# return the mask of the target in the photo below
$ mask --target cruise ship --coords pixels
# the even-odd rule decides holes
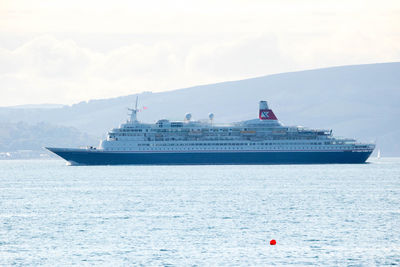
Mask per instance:
[[[295,164],[364,163],[368,158],[376,146],[371,143],[360,143],[353,139],[333,137],[332,130],[312,129],[297,126],[284,126],[269,107],[267,101],[259,101],[258,118],[241,122],[226,124],[220,124],[214,123],[214,114],[210,113],[207,121],[193,121],[190,113],[186,114],[183,121],[173,121],[162,119],[153,124],[139,122],[137,118],[137,99],[135,109],[130,109],[130,117],[126,122],[108,132],[106,139],[100,142],[99,147],[73,148],[58,148],[50,147],[46,148],[67,161],[69,165],[121,165],[126,164],[149,165],[174,165],[223,164]]]

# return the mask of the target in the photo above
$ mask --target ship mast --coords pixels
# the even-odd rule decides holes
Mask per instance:
[[[128,108],[128,110],[132,112],[130,114],[130,118],[129,122],[132,123],[136,123],[138,122],[137,117],[138,108],[137,110],[138,99],[138,95],[136,98],[135,108],[134,109]]]

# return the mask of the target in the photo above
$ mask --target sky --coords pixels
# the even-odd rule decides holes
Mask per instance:
[[[278,73],[334,66],[400,61],[400,0],[363,1],[353,0],[247,0],[158,1],[150,0],[145,1],[57,0],[0,0],[0,106],[52,103],[71,104],[92,99],[107,98],[138,93],[145,91],[159,92],[203,84],[242,79]]]

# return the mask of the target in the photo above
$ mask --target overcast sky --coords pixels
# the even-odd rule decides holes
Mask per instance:
[[[164,91],[202,84],[253,77],[276,73],[342,65],[400,61],[400,1],[336,0],[270,0],[188,1],[131,1],[91,1],[57,0],[39,1],[1,0],[0,5],[0,106],[48,103],[70,104],[91,99],[113,97],[145,91]]]

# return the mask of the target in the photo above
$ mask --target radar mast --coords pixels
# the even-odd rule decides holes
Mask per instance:
[[[138,99],[138,95],[136,98],[135,108],[134,109],[128,108],[128,110],[132,112],[130,114],[130,118],[129,122],[132,123],[136,123],[138,122],[137,117],[138,108],[137,110]]]

